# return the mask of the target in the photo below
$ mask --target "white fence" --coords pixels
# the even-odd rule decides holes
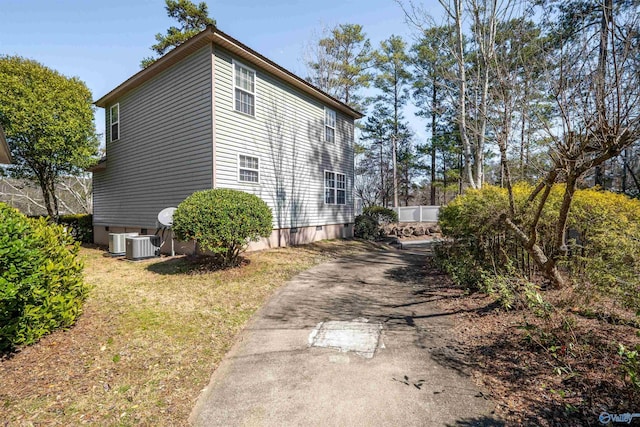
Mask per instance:
[[[437,222],[440,208],[440,206],[409,206],[407,207],[390,208],[398,212],[398,218],[400,223],[417,222]]]

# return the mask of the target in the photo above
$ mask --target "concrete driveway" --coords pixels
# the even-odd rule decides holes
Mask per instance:
[[[447,336],[447,331],[451,326],[446,314],[437,310],[434,301],[439,298],[440,276],[426,276],[423,269],[426,254],[416,251],[381,251],[352,256],[315,267],[297,276],[276,294],[253,318],[241,338],[215,372],[208,387],[204,390],[190,419],[193,424],[203,426],[439,426],[503,425],[492,417],[493,405],[465,374],[464,357]]]

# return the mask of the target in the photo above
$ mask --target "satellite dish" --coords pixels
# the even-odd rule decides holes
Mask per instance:
[[[158,221],[162,226],[170,228],[172,226],[173,222],[173,215],[177,208],[175,207],[169,207],[164,209],[159,213],[157,217]]]

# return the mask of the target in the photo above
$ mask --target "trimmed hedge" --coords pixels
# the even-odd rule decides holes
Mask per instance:
[[[88,292],[88,288],[83,282],[83,264],[77,257],[79,246],[63,226],[55,224],[49,225],[45,218],[30,219],[4,203],[0,203],[0,352],[9,351],[19,345],[32,344],[46,334],[56,329],[71,326],[80,313],[82,304]]]
[[[59,224],[70,227],[70,232],[75,239],[83,243],[93,243],[93,219],[91,214],[71,214],[69,215],[61,215],[58,220]]]
[[[214,189],[196,192],[180,203],[173,217],[173,229],[177,238],[184,241],[194,240],[199,248],[221,256],[223,265],[228,266],[237,264],[240,254],[246,247],[250,241],[257,241],[262,237],[269,237],[272,231],[272,211],[263,200],[256,196],[245,192],[228,189]]]
[[[384,235],[383,231],[379,224],[386,224],[398,221],[398,216],[396,212],[388,208],[380,206],[370,206],[364,208],[362,214],[355,217],[354,234],[356,237],[368,240],[374,240]]]
[[[363,215],[369,216],[377,221],[377,223],[393,223],[398,222],[398,216],[397,212],[391,209],[381,206],[370,206],[363,209]]]
[[[355,217],[354,232],[354,236],[360,238],[367,240],[374,240],[380,236],[380,228],[378,223],[375,219],[370,216],[362,214]]]

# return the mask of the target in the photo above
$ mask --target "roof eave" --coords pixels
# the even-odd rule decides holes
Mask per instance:
[[[106,108],[108,104],[175,64],[185,57],[209,43],[213,43],[222,47],[278,77],[295,87],[309,94],[355,119],[363,118],[363,114],[338,100],[301,78],[228,35],[214,27],[207,28],[160,58],[151,65],[135,74],[95,102],[98,107]]]
[[[335,108],[356,119],[363,118],[363,114],[335,98],[303,79],[255,51],[234,38],[215,28],[213,42],[248,60],[263,69],[281,78],[288,83],[297,88],[322,100]]]
[[[163,56],[146,68],[141,70],[99,99],[93,103],[97,106],[104,108],[111,102],[170,67],[196,50],[208,44],[212,39],[212,30],[208,28]]]
[[[107,166],[107,159],[106,157],[102,157],[97,163],[93,165],[86,168],[85,167],[85,171],[90,172],[97,172],[106,170]]]

